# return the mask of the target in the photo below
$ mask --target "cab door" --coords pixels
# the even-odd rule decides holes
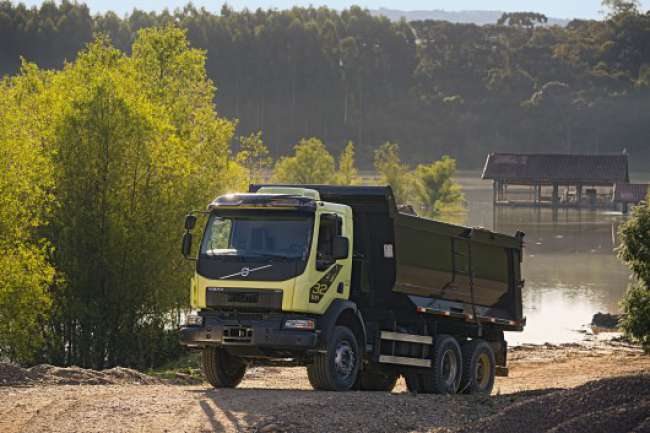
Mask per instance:
[[[336,212],[322,212],[318,217],[311,250],[312,254],[307,264],[306,272],[298,279],[294,293],[294,303],[296,310],[318,314],[323,314],[335,298],[347,299],[349,295],[351,270],[352,233],[351,220]],[[347,239],[345,258],[335,258],[342,251],[337,251],[342,245],[340,238]]]

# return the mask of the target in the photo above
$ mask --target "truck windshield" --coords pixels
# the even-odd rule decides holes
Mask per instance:
[[[244,258],[295,259],[307,259],[313,224],[313,218],[306,216],[282,216],[270,214],[221,216],[212,213],[207,224],[201,246],[201,255],[211,257],[235,256]]]

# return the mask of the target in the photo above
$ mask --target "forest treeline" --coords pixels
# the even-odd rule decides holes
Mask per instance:
[[[220,115],[237,121],[241,135],[261,131],[273,157],[285,156],[302,137],[320,137],[338,154],[350,139],[355,142],[362,169],[372,167],[374,150],[387,141],[400,143],[404,162],[411,164],[440,158],[445,153],[457,159],[462,168],[479,167],[489,151],[551,152],[629,152],[634,169],[643,169],[650,160],[647,138],[650,133],[650,15],[639,11],[633,1],[607,0],[612,12],[604,21],[573,20],[567,27],[539,26],[546,18],[534,13],[509,14],[496,25],[481,26],[432,21],[392,22],[355,6],[339,12],[324,7],[283,10],[235,11],[224,5],[218,14],[189,5],[174,12],[149,13],[137,10],[122,18],[110,12],[93,16],[85,4],[46,2],[34,9],[6,1],[0,3],[0,74],[15,74],[22,56],[44,68],[61,68],[66,60],[72,61],[97,32],[106,34],[117,48],[129,54],[138,29],[170,24],[186,29],[191,46],[205,50],[207,75],[217,86],[216,104]]]

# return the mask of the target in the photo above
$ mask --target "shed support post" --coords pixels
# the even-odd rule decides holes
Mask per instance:
[[[552,198],[553,206],[558,206],[559,202],[559,185],[557,184],[553,184],[553,193]]]
[[[493,204],[496,205],[498,197],[497,194],[498,193],[497,190],[498,189],[497,184],[497,182],[499,181],[495,180],[493,182]]]
[[[578,204],[580,204],[582,200],[582,185],[580,184],[579,183],[576,187],[576,197]]]

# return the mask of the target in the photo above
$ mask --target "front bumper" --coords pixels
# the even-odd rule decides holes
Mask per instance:
[[[292,315],[277,315],[271,318],[251,318],[225,317],[217,315],[204,315],[203,326],[188,326],[180,328],[180,343],[190,347],[221,346],[238,347],[253,347],[261,349],[284,350],[303,350],[315,348],[318,341],[318,331],[283,329],[283,323],[288,318],[298,318]]]

